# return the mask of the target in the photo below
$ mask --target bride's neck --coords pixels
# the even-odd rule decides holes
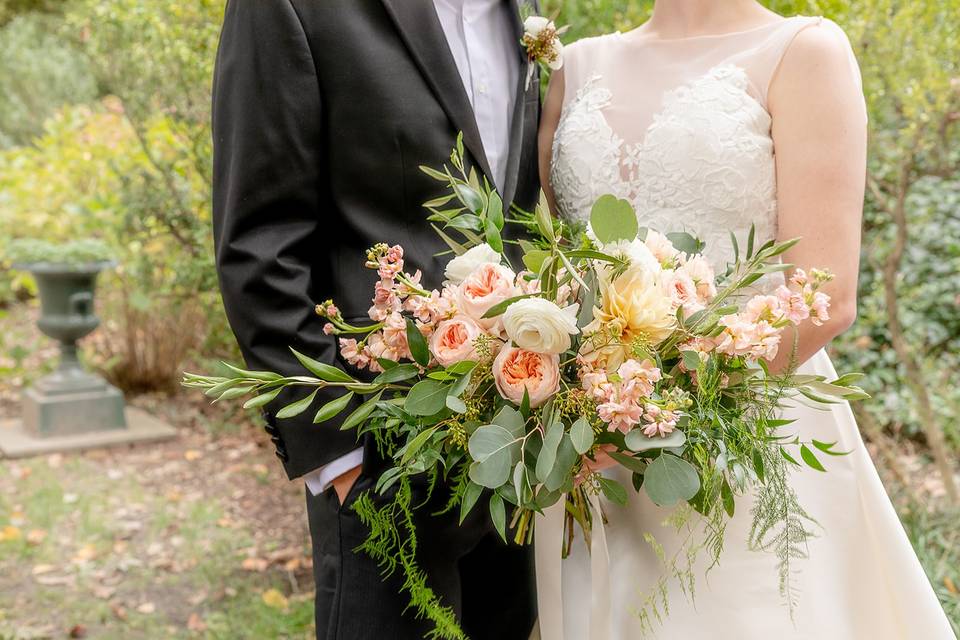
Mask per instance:
[[[651,17],[642,28],[651,35],[663,38],[680,38],[694,36],[719,34],[746,29],[769,22],[776,15],[762,6],[754,0],[656,0]]]

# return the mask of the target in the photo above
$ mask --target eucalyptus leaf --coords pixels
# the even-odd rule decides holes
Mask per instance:
[[[489,503],[490,516],[498,533],[504,542],[507,542],[506,533],[506,521],[505,506],[502,498],[495,493],[491,497]]]
[[[606,498],[612,502],[624,507],[627,503],[627,493],[625,488],[618,482],[614,480],[600,476],[598,480],[601,491]]]
[[[420,373],[420,368],[413,364],[407,364],[397,365],[380,373],[373,381],[376,384],[387,384],[399,382],[415,377]]]
[[[459,523],[462,524],[466,517],[473,508],[481,494],[483,490],[482,486],[472,482],[468,482],[464,491],[461,501]]]
[[[564,433],[557,450],[556,460],[551,472],[544,482],[544,484],[549,491],[559,490],[568,479],[571,471],[579,456],[568,435]]]
[[[627,201],[608,194],[600,197],[592,207],[590,221],[593,232],[599,242],[604,245],[620,241],[631,241],[635,239],[639,230],[639,225],[634,209]]]
[[[411,388],[404,403],[404,409],[413,416],[431,416],[443,410],[446,405],[446,399],[449,386],[436,380],[426,379],[419,382]]]
[[[687,501],[693,498],[700,489],[700,480],[695,467],[688,462],[672,454],[664,453],[649,464],[644,475],[644,489],[652,501],[659,506],[671,506],[680,501]]]
[[[562,422],[555,421],[546,426],[543,445],[539,453],[535,469],[537,478],[542,482],[546,481],[552,471],[557,458],[557,450],[561,440],[564,435],[564,428]]]
[[[593,445],[595,438],[595,434],[592,426],[586,418],[581,416],[572,426],[570,430],[570,437],[573,445],[578,454],[585,454]]]
[[[686,436],[682,431],[676,430],[664,437],[647,437],[640,428],[635,428],[626,434],[625,439],[626,446],[631,450],[637,452],[659,449],[672,448],[683,446],[686,441]]]

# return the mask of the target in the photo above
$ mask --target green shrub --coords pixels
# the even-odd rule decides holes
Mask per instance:
[[[63,104],[89,102],[97,96],[97,86],[84,55],[74,46],[56,35],[58,21],[51,17],[34,13],[18,16],[0,30],[0,147],[26,143],[41,131],[44,120]]]

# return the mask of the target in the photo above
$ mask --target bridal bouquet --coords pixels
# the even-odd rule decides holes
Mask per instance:
[[[507,211],[496,193],[464,170],[461,149],[451,156],[454,172],[423,169],[450,188],[446,195],[426,204],[431,222],[452,250],[441,289],[425,289],[420,274],[405,269],[402,246],[381,244],[370,249],[364,262],[378,275],[366,326],[347,324],[333,300],[317,305],[326,333],[337,336],[346,371],[294,351],[306,374],[292,377],[231,367],[227,376],[185,375],[184,383],[220,400],[249,396],[245,407],[263,407],[289,386],[304,389],[303,398],[278,411],[281,419],[313,409],[318,429],[362,395],[363,401],[340,425],[373,438],[393,464],[375,483],[378,494],[393,489],[393,500],[380,507],[363,495],[354,507],[372,531],[363,548],[389,570],[403,570],[413,606],[436,624],[435,637],[462,637],[451,610],[436,600],[416,562],[409,478],[428,473],[433,490],[450,490],[449,507],[464,516],[482,503],[502,537],[530,543],[538,512],[564,500],[571,536],[576,528],[588,537],[599,512],[597,496],[623,505],[630,490],[644,493],[657,505],[687,504],[707,522],[702,543],[719,555],[724,525],[736,508],[735,495],[755,491],[753,545],[789,557],[804,540],[804,513],[790,487],[789,468],[803,463],[822,472],[821,454],[839,455],[832,444],[782,435],[781,407],[789,397],[820,404],[864,396],[851,375],[835,380],[769,371],[767,364],[781,348],[785,328],[828,320],[829,297],[819,289],[831,276],[823,271],[792,271],[778,259],[795,241],[755,245],[752,232],[742,255],[735,239],[729,268],[717,275],[702,255],[703,243],[689,235],[640,228],[631,205],[610,195],[598,199],[585,230],[551,218],[544,202],[533,212]],[[507,223],[524,226],[530,239],[518,241],[523,264],[508,263],[502,232]],[[593,471],[601,459],[621,465],[632,473],[632,488]],[[342,388],[341,397],[313,408],[318,388]],[[756,294],[756,282],[780,281]]]

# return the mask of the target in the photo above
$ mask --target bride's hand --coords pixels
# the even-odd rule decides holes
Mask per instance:
[[[581,472],[577,477],[575,481],[577,487],[591,475],[612,467],[618,464],[613,458],[609,456],[608,452],[616,450],[616,446],[607,444],[600,447],[594,452],[594,459],[591,459],[587,456],[583,456],[583,463]]]

